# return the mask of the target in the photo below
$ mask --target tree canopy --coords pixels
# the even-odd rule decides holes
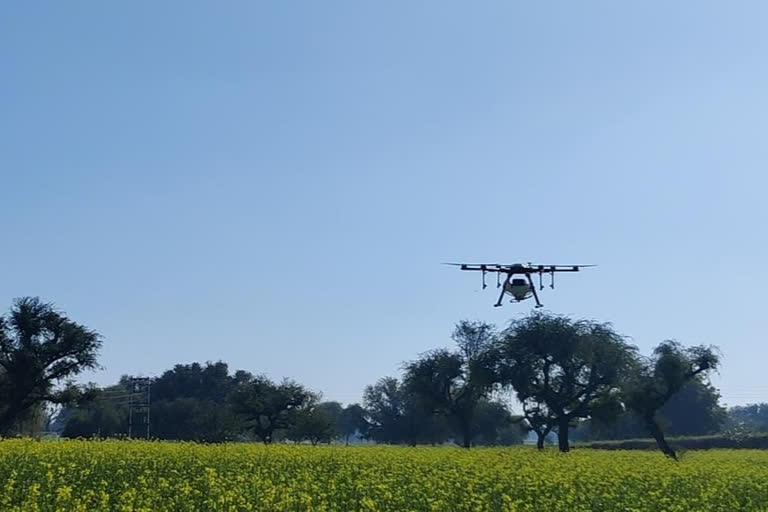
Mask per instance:
[[[561,451],[569,451],[568,429],[575,420],[596,415],[604,417],[617,414],[620,409],[620,391],[621,380],[633,363],[636,349],[632,346],[608,324],[585,320],[575,321],[569,318],[537,312],[514,322],[504,331],[500,345],[501,378],[503,383],[513,388],[519,401],[530,411],[536,411],[536,418],[543,423],[553,424],[558,433],[558,443]]]
[[[622,392],[624,401],[627,407],[641,418],[663,452],[671,458],[676,459],[676,453],[667,443],[656,413],[690,381],[700,375],[704,375],[718,368],[720,358],[713,347],[701,346],[684,347],[675,341],[668,340],[661,343],[655,348],[651,357],[636,359]]]
[[[318,395],[310,391],[300,384],[294,381],[286,379],[279,383],[275,383],[265,376],[259,375],[239,382],[232,395],[233,404],[235,412],[245,421],[245,425],[262,441],[266,444],[272,443],[275,430],[288,428],[296,422],[296,414],[304,408],[314,405],[318,399]]]
[[[414,394],[422,398],[424,404],[434,412],[445,414],[453,421],[462,439],[462,446],[469,448],[473,437],[473,420],[479,401],[487,397],[496,383],[496,363],[493,350],[497,335],[491,325],[479,322],[461,321],[455,328],[452,337],[459,349],[453,352],[446,349],[439,349],[423,355],[420,359],[408,363],[405,368],[405,386]]]
[[[729,409],[727,413],[728,417],[727,420],[729,428],[749,431],[760,432],[768,431],[768,402],[750,404],[743,406],[735,406]]]
[[[719,393],[705,378],[721,364],[715,348],[704,346],[685,347],[674,341],[661,342],[649,357],[643,357],[610,324],[537,312],[514,321],[500,333],[489,323],[463,320],[456,325],[451,336],[455,347],[431,350],[404,365],[402,379],[388,376],[365,388],[362,404],[342,405],[336,402],[320,402],[320,394],[289,378],[279,382],[242,370],[231,373],[225,362],[178,364],[149,381],[152,393],[150,430],[155,438],[211,442],[255,437],[267,444],[279,439],[316,443],[364,438],[379,443],[409,444],[454,442],[468,448],[477,444],[508,444],[521,442],[524,428],[536,432],[540,449],[548,433],[556,431],[560,450],[569,450],[569,430],[576,426],[579,436],[617,438],[649,431],[665,454],[676,457],[663,434],[707,434],[720,430],[727,421],[729,428],[766,430],[765,403],[733,408],[727,413],[719,403]],[[125,436],[132,397],[131,376],[124,376],[113,387],[73,386],[70,380],[84,370],[96,368],[102,338],[98,333],[70,320],[52,305],[35,298],[15,299],[8,314],[0,316],[0,435],[33,431],[36,424],[50,423],[49,405],[64,404],[55,422],[66,436]],[[511,391],[522,405],[518,417],[499,399],[501,391]]]
[[[49,303],[44,303],[39,298],[27,297],[15,300],[8,314],[0,317],[0,435],[7,435],[20,420],[37,406],[43,403],[71,403],[80,397],[82,390],[73,386],[56,387],[86,370],[96,368],[98,352],[102,345],[102,338],[97,332],[71,320]]]

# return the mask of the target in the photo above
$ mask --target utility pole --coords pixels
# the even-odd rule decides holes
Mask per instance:
[[[150,439],[150,384],[151,382],[149,377],[133,377],[130,379],[129,402],[128,437],[132,438],[134,427],[140,428],[146,439]]]

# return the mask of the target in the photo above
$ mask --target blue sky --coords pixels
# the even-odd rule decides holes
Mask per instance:
[[[768,125],[767,5],[762,2],[491,2],[468,4],[464,2],[52,2],[9,2],[0,6],[0,217],[4,236],[0,258],[0,296],[8,306],[13,297],[38,294],[104,335],[103,370],[83,377],[105,385],[125,373],[155,375],[178,362],[225,360],[235,369],[295,378],[335,400],[359,401],[363,387],[426,350],[448,344],[453,323],[465,317],[502,324],[530,311],[530,303],[493,308],[494,291],[479,292],[479,277],[439,265],[444,261],[596,263],[599,267],[560,279],[558,288],[541,296],[549,311],[611,322],[646,353],[663,338],[720,346],[724,369],[713,379],[729,405],[768,399],[765,291],[768,287],[766,136]]]

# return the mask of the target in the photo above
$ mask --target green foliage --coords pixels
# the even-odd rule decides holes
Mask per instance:
[[[642,417],[652,416],[676,393],[690,380],[698,375],[716,369],[719,363],[719,358],[713,348],[698,346],[685,348],[677,342],[667,339],[655,348],[651,357],[643,360],[638,360],[630,377],[624,385],[624,399],[628,408],[636,412]]]
[[[514,417],[506,405],[500,402],[486,399],[481,399],[476,406],[472,426],[472,444],[479,446],[506,446],[522,444],[524,438],[525,430],[518,418]]]
[[[252,376],[246,372],[239,372],[234,375],[229,375],[229,366],[225,363],[220,361],[215,363],[207,363],[203,365],[197,362],[189,364],[176,364],[173,369],[165,371],[162,375],[152,381],[152,396],[155,401],[172,400],[182,398],[192,398],[221,402],[227,399],[228,395],[234,390],[237,383]]]
[[[186,440],[204,442],[220,442],[235,439],[242,430],[242,424],[236,416],[229,404],[191,397],[183,397],[170,400],[159,401],[152,405],[151,418],[151,432],[153,437],[162,439],[177,440]]]
[[[216,445],[135,441],[68,441],[52,443],[7,439],[0,443],[0,510],[49,512],[64,511],[112,512],[116,511],[233,512],[362,511],[394,512],[409,511],[455,512],[604,512],[627,511],[701,512],[764,511],[768,500],[768,452],[753,450],[720,450],[689,452],[680,464],[669,464],[654,452],[576,449],[566,456],[555,452],[538,453],[526,447],[461,450],[452,448],[372,446],[360,447],[271,445],[229,443]]]
[[[729,431],[721,434],[702,436],[680,436],[667,438],[669,443],[675,450],[681,449],[686,450],[733,449],[756,449],[768,451],[768,434],[742,434],[734,436]],[[656,440],[652,438],[633,438],[633,439],[597,441],[585,443],[581,445],[592,449],[611,450],[657,450],[658,446]]]
[[[499,335],[490,323],[459,321],[452,335],[456,350],[436,349],[405,365],[403,382],[390,376],[365,389],[363,404],[344,407],[336,402],[318,403],[319,396],[292,380],[277,382],[242,370],[230,375],[226,362],[179,364],[152,380],[151,430],[154,438],[211,442],[241,439],[249,432],[266,443],[285,438],[315,444],[359,435],[380,443],[407,444],[458,442],[464,446],[514,444],[521,442],[524,429],[536,431],[541,448],[550,431],[557,431],[561,451],[569,450],[569,429],[576,426],[580,438],[637,436],[648,425],[647,412],[652,411],[657,436],[662,426],[673,434],[717,432],[725,417],[717,391],[697,377],[717,367],[719,360],[712,349],[705,347],[685,348],[674,342],[663,342],[649,359],[642,359],[610,325],[537,312],[514,322]],[[102,390],[68,387],[37,397],[38,406],[46,400],[79,403],[64,408],[58,419],[67,424],[62,434],[69,437],[120,436],[127,432],[128,376],[116,385]],[[29,319],[51,307],[29,299],[16,305],[22,309],[14,325],[3,319],[3,343],[6,366],[0,365],[0,385],[10,390],[10,340],[27,338],[9,335],[15,325],[38,325]],[[522,417],[513,417],[505,405],[489,398],[505,385],[513,389],[522,405]],[[759,417],[759,407],[734,413]],[[746,432],[746,420],[739,421],[737,430]],[[34,343],[17,344],[28,352]],[[15,415],[17,424],[26,418],[23,413]],[[44,335],[41,343],[50,345],[50,336]],[[82,359],[83,364],[95,364],[95,359]],[[30,419],[37,409],[28,407]]]
[[[405,370],[404,384],[410,393],[417,397],[431,411],[443,414],[452,420],[461,437],[463,446],[470,447],[473,435],[473,421],[476,409],[480,400],[486,398],[492,390],[496,380],[496,363],[493,349],[496,339],[496,333],[491,325],[479,322],[461,321],[454,330],[453,338],[459,348],[455,353],[445,349],[435,350],[406,365]]]
[[[719,357],[714,348],[702,346],[685,347],[674,341],[668,340],[661,343],[655,348],[651,357],[646,359],[637,359],[623,386],[622,395],[627,408],[643,420],[649,431],[656,440],[660,449],[668,456],[676,458],[675,452],[666,441],[657,413],[685,384],[698,376],[707,374],[719,366]]]
[[[215,442],[233,439],[244,431],[244,426],[234,412],[228,398],[239,382],[251,376],[246,372],[238,372],[230,376],[226,362],[200,364],[179,364],[151,381],[152,398],[150,431],[153,437],[164,439]],[[97,390],[93,400],[62,412],[68,418],[62,434],[66,437],[116,437],[128,435],[128,404],[130,400],[130,377],[125,375],[117,385]]]
[[[698,436],[717,433],[725,426],[726,412],[719,404],[719,393],[713,386],[699,378],[694,378],[681,388],[656,414],[656,419],[665,432],[673,436]],[[580,426],[578,434],[574,432],[574,439],[585,440],[611,440],[640,438],[648,435],[648,428],[642,417],[630,410],[609,421],[602,421],[593,417]]]
[[[762,432],[768,432],[768,403],[758,403],[754,404],[749,404],[745,406],[736,406],[729,409],[727,423],[730,430],[739,429],[743,431]]]
[[[243,424],[234,411],[228,396],[234,393],[239,383],[251,378],[250,373],[239,371],[230,376],[228,364],[220,361],[203,365],[196,362],[189,364],[178,364],[152,381],[151,388],[152,396],[151,431],[153,436],[165,439],[216,442],[234,439],[244,430]]]
[[[618,410],[620,382],[632,364],[636,350],[607,324],[583,320],[575,321],[566,317],[537,312],[514,322],[504,332],[500,345],[501,379],[503,383],[512,387],[527,413],[542,429],[557,426],[560,450],[569,451],[568,431],[571,424],[579,418],[587,418],[598,412],[602,414]]]
[[[657,417],[665,432],[672,436],[698,436],[714,434],[721,431],[727,422],[727,411],[719,403],[720,395],[717,389],[700,378],[694,377],[678,390],[657,413]]]
[[[128,410],[127,403],[124,397],[128,397],[128,387],[121,384],[97,390],[93,399],[76,406],[70,406],[63,409],[60,414],[64,420],[64,427],[61,433],[62,437],[78,438],[89,438],[94,437],[105,438],[126,435],[128,426]],[[117,401],[111,397],[120,397]]]
[[[337,418],[337,423],[336,427],[337,431],[347,445],[351,437],[356,434],[361,434],[365,432],[368,425],[365,418],[367,412],[358,404],[350,404],[342,410],[340,415]]]
[[[238,383],[231,397],[234,410],[245,422],[245,426],[257,436],[266,444],[271,443],[276,430],[289,428],[296,420],[296,415],[301,409],[314,405],[318,398],[316,394],[311,392],[297,382],[287,379],[278,384],[273,382],[265,376],[261,375],[242,380]]]
[[[445,424],[441,417],[434,415],[431,409],[417,396],[397,379],[392,377],[384,377],[375,384],[367,386],[364,391],[363,404],[366,414],[366,425],[363,434],[366,438],[382,443],[415,445],[421,443],[428,443],[432,444],[444,441],[446,436]]]
[[[286,429],[286,437],[295,442],[309,441],[313,446],[322,443],[329,443],[335,438],[337,433],[336,426],[336,419],[334,415],[337,411],[335,406],[338,406],[339,412],[341,408],[339,404],[335,402],[329,402],[303,408],[296,413],[293,423]]]
[[[0,316],[0,407],[0,435],[10,433],[17,422],[24,419],[25,414],[44,403],[70,403],[79,399],[82,390],[70,383],[63,389],[56,389],[57,385],[70,379],[85,370],[97,368],[97,355],[103,341],[98,333],[72,321],[54,308],[52,304],[43,302],[38,298],[27,297],[14,300],[8,316]]]

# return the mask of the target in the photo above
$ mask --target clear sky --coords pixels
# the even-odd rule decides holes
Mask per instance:
[[[562,278],[541,296],[549,311],[611,322],[646,353],[663,338],[720,346],[724,368],[714,380],[729,405],[768,399],[766,315],[767,266],[768,3],[763,2],[451,2],[443,0],[379,2],[155,2],[4,2],[0,8],[0,175],[0,297],[7,308],[13,296],[38,295],[104,335],[103,370],[83,377],[106,385],[125,373],[155,375],[179,362],[215,360],[275,378],[292,377],[342,403],[359,400],[363,388],[425,350],[449,344],[452,325],[462,317],[501,324],[530,311],[532,303],[493,308],[494,288],[479,293],[479,276],[440,265],[443,261],[597,263],[599,267]]]

